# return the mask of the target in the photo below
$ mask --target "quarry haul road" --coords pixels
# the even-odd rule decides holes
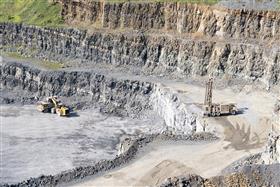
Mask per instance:
[[[271,128],[271,124],[270,119],[272,115],[273,107],[276,98],[269,92],[253,90],[251,87],[245,87],[240,91],[236,87],[228,88],[223,85],[220,89],[215,89],[213,98],[215,102],[232,102],[237,103],[237,106],[243,110],[243,113],[235,116],[224,116],[216,118],[197,118],[201,124],[205,119],[207,124],[206,131],[213,132],[222,138],[217,141],[209,143],[171,142],[155,142],[149,145],[139,153],[136,159],[119,168],[117,168],[103,175],[101,175],[71,184],[75,186],[129,186],[156,185],[166,178],[185,173],[195,173],[204,177],[214,176],[218,174],[226,167],[233,162],[241,158],[258,152],[263,151],[267,136]],[[170,92],[176,92],[179,96],[181,101],[185,103],[202,103],[204,96],[204,87],[188,81],[176,80],[170,80],[153,76],[147,77],[139,75],[135,76],[126,72],[118,72],[115,70],[112,74],[107,74],[111,70],[102,69],[100,71],[108,76],[137,80],[143,80],[155,83],[159,83],[165,88],[170,90]],[[84,69],[66,68],[65,71],[79,70],[84,71]],[[9,60],[14,61],[11,57]],[[19,61],[23,63],[27,62]]]
[[[210,143],[193,144],[180,142],[155,142],[147,146],[138,157],[138,158],[124,167],[117,169],[102,176],[86,179],[86,180],[73,185],[78,187],[85,186],[151,186],[158,185],[166,178],[185,174],[194,173],[206,177],[210,177],[218,175],[226,167],[235,161],[253,154],[263,151],[271,125],[270,119],[273,108],[274,99],[266,92],[243,92],[235,93],[230,89],[214,90],[214,100],[217,102],[234,102],[238,103],[239,108],[244,108],[244,113],[239,115],[226,117],[210,118],[206,119],[208,124],[206,129],[216,132],[221,139],[217,141]],[[182,83],[178,83],[167,86],[182,93],[181,97],[185,97],[185,102],[198,101],[202,101],[204,96],[204,88],[198,86],[188,85]]]
[[[145,148],[143,155],[138,155],[138,159],[132,163],[120,169],[108,173],[94,179],[89,179],[83,182],[72,185],[77,187],[84,186],[151,186],[160,185],[166,178],[184,175],[185,174],[198,174],[204,177],[209,177],[217,175],[223,169],[234,161],[250,154],[256,153],[263,149],[255,149],[251,151],[246,151],[242,150],[238,151],[232,148],[225,150],[226,142],[220,141],[219,142],[202,144],[192,144],[168,142],[164,143],[153,143]]]

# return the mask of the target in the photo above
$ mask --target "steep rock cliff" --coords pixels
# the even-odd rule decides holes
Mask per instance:
[[[0,87],[0,91],[3,90],[10,92],[20,92],[27,91],[31,95],[41,98],[51,95],[56,95],[69,98],[79,98],[79,101],[86,100],[88,104],[96,105],[97,104],[107,112],[125,115],[136,115],[143,110],[150,109],[154,110],[157,114],[163,118],[167,126],[178,133],[190,134],[196,131],[198,123],[194,120],[195,112],[190,109],[189,106],[180,101],[178,94],[166,89],[162,85],[149,82],[126,79],[121,79],[88,71],[45,71],[35,68],[17,63],[7,63],[3,62],[0,67],[0,78],[1,82]]]
[[[262,154],[262,158],[265,163],[268,164],[280,163],[280,97],[279,97],[277,102],[276,102],[274,111],[275,113],[275,122],[273,126],[272,130],[269,135],[268,140],[266,147],[266,150]]]
[[[276,11],[258,11],[237,9],[237,10],[211,6],[171,2],[124,2],[114,3],[103,1],[79,0],[55,0],[63,5],[62,14],[67,23],[80,22],[86,22],[93,25],[105,28],[118,29],[116,28],[151,29],[170,30],[182,33],[194,33],[198,32],[210,36],[216,36],[228,38],[234,38],[239,39],[243,38],[250,39],[259,39],[264,40],[269,39],[280,40],[280,13]]]
[[[154,111],[158,113],[164,120],[167,126],[176,130],[177,131],[181,132],[185,132],[187,134],[191,132],[196,132],[199,130],[198,129],[202,128],[200,124],[197,120],[197,116],[202,114],[202,111],[199,109],[194,105],[185,103],[186,102],[182,101],[177,92],[170,90],[172,89],[166,88],[160,84],[156,84],[151,95],[150,99],[150,103]]]
[[[176,36],[164,34],[146,33],[134,31],[128,32],[116,32],[98,31],[90,32],[73,29],[54,29],[2,23],[0,26],[0,50],[5,51],[15,51],[28,56],[35,56],[43,59],[65,61],[77,61],[90,64],[94,67],[94,64],[111,64],[115,66],[121,65],[126,66],[136,66],[141,67],[144,72],[148,72],[168,74],[172,74],[176,76],[203,76],[208,74],[212,74],[217,76],[233,78],[242,78],[248,80],[252,80],[259,79],[267,85],[279,85],[280,79],[280,47],[279,43],[244,43],[236,41],[221,41],[209,38],[202,39],[185,36]]]
[[[23,91],[27,91],[31,94],[41,97],[52,95],[56,95],[68,97],[86,97],[88,102],[96,102],[102,105],[108,112],[121,113],[129,112],[131,113],[136,113],[149,107],[149,99],[153,86],[151,83],[124,79],[117,79],[109,77],[105,77],[104,75],[88,71],[56,71],[52,72],[48,71],[44,71],[17,63],[11,64],[7,64],[3,63],[0,67],[0,78],[1,82],[0,87],[1,89],[10,90],[10,92]]]

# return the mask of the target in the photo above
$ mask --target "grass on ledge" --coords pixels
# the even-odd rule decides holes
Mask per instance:
[[[63,21],[61,14],[61,9],[62,9],[61,5],[57,3],[53,3],[49,0],[0,0],[0,22],[26,23],[32,25],[43,26],[56,27],[61,25],[62,26],[64,22]]]
[[[29,25],[33,25],[45,27],[65,27],[64,21],[61,15],[62,6],[58,3],[54,3],[53,0],[0,0],[0,22],[24,23]],[[105,0],[105,2],[109,3],[136,2],[173,2],[192,3],[212,5],[220,1],[218,0]],[[100,1],[98,0],[91,0],[94,1]]]
[[[131,2],[148,2],[146,3],[151,2],[174,2],[187,3],[200,4],[213,5],[219,2],[221,0],[105,0],[106,2],[110,3],[114,3]]]
[[[58,70],[64,67],[64,64],[59,62],[55,62],[47,61],[36,59],[30,58],[23,56],[20,54],[16,52],[5,52],[1,55],[6,56],[12,58],[21,60],[25,60],[33,64],[49,70]]]

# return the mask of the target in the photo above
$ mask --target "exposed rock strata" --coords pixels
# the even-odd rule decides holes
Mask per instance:
[[[280,163],[280,134],[279,134],[275,132],[272,132],[269,134],[268,141],[265,152],[263,154],[262,158],[266,164],[271,164]]]
[[[262,158],[264,161],[264,163],[269,164],[280,163],[280,97],[279,97],[277,102],[275,105],[275,110],[274,108],[275,116],[275,123],[272,129],[272,132],[269,134],[268,141],[265,152],[263,153]]]
[[[70,61],[87,63],[92,65],[99,64],[111,64],[117,66],[136,66],[141,67],[144,73],[172,74],[176,76],[202,76],[210,74],[227,78],[232,78],[236,77],[251,80],[259,79],[269,88],[270,86],[280,84],[280,12],[270,11],[237,10],[182,3],[158,2],[132,2],[112,3],[104,1],[78,0],[53,0],[62,4],[62,15],[69,24],[78,22],[89,26],[90,31],[84,31],[73,29],[51,29],[20,25],[0,23],[0,51],[16,51],[27,56],[34,56],[44,59],[59,61]]]
[[[146,29],[154,29],[169,30],[184,33],[201,33],[205,35],[240,39],[240,38],[265,39],[269,39],[280,40],[280,13],[276,11],[270,11],[238,10],[190,4],[185,3],[167,2],[131,2],[125,2],[113,3],[102,1],[80,0],[55,0],[62,4],[62,15],[68,23],[77,22],[85,22],[96,25],[100,27],[114,29],[121,28]]]
[[[79,102],[84,101],[93,105],[98,104],[105,112],[126,115],[136,115],[140,112],[147,109],[152,109],[162,117],[165,121],[166,125],[178,133],[190,134],[196,131],[198,123],[194,120],[196,111],[192,110],[191,106],[184,104],[179,98],[177,93],[164,88],[162,85],[151,82],[140,81],[138,80],[122,79],[96,73],[89,71],[45,71],[17,63],[2,63],[0,67],[0,78],[1,82],[0,87],[4,91],[13,93],[17,92],[22,93],[27,92],[29,96],[41,98],[51,95],[56,95],[69,98],[67,99],[72,101],[72,98],[79,98]]]
[[[167,73],[172,73],[178,76],[203,76],[209,74],[226,77],[237,77],[249,80],[261,79],[267,86],[280,84],[280,56],[279,52],[280,24],[279,13],[266,11],[231,10],[177,3],[106,3],[87,0],[56,0],[63,4],[62,14],[68,23],[82,22],[103,29],[90,32],[73,29],[52,29],[4,23],[0,23],[0,51],[16,51],[22,54],[52,60],[68,60],[94,64],[102,63],[118,65],[140,66],[144,72]],[[167,125],[184,131],[191,132],[196,129],[191,124],[191,116],[187,107],[178,101],[176,94],[169,93],[158,85],[141,81],[119,80],[95,73],[74,71],[43,72],[39,70],[19,65],[6,65],[1,67],[1,88],[13,90],[24,90],[37,96],[54,95],[87,97],[92,101],[101,103],[109,112],[128,111],[136,113],[146,108],[154,108],[165,120]],[[234,184],[258,186],[263,185],[278,185],[274,182],[275,176],[268,175],[275,170],[259,169],[263,167],[251,170],[248,165],[247,171],[229,176],[206,179],[196,176],[169,183],[167,186],[172,185],[191,184],[201,186],[230,186]],[[77,179],[113,168],[125,162],[134,154],[141,143],[131,144],[133,148],[128,148],[118,157],[112,161],[103,161],[93,166],[82,168],[77,168],[72,171],[53,176],[44,176],[18,184],[18,186],[39,185],[51,186]],[[267,150],[273,155],[272,159],[279,158],[279,137],[275,137],[270,143],[272,149]],[[112,32],[107,30],[112,29],[122,30],[127,28],[143,31]],[[253,180],[257,172],[259,181]],[[143,30],[154,30],[148,33]]]
[[[278,163],[273,165],[262,165],[246,166],[239,171],[235,173],[229,175],[221,176],[214,177],[206,179],[196,175],[183,176],[171,178],[167,179],[160,187],[177,187],[181,186],[202,187],[221,187],[244,186],[255,186],[253,187],[262,186],[279,186],[280,182],[279,180],[280,176],[279,170],[280,166]]]
[[[197,106],[190,104],[184,103],[180,98],[177,93],[173,91],[170,89],[166,88],[160,84],[157,84],[154,89],[152,94],[151,95],[150,99],[150,103],[154,111],[155,111],[164,119],[167,126],[175,129],[180,132],[184,132],[187,134],[191,132],[196,132],[198,128],[202,128],[197,120],[197,116],[202,114],[202,112]]]
[[[0,26],[0,50],[5,51],[16,51],[27,56],[35,56],[44,59],[59,61],[76,61],[86,63],[94,66],[96,64],[111,64],[115,66],[136,66],[141,67],[144,73],[152,72],[155,73],[172,74],[177,77],[186,76],[204,76],[208,74],[212,74],[226,78],[241,78],[245,80],[253,80],[258,79],[268,86],[279,85],[280,81],[280,47],[279,43],[273,43],[269,45],[266,43],[246,43],[235,41],[221,41],[208,38],[202,40],[189,37],[178,37],[170,35],[136,32],[122,32],[112,33],[100,31],[95,31],[91,33],[74,29],[51,29],[20,25],[2,23]]]
[[[151,94],[153,86],[151,83],[124,79],[117,79],[110,77],[106,77],[103,75],[88,71],[56,71],[52,72],[48,71],[44,71],[17,63],[11,64],[5,64],[5,63],[0,66],[0,72],[1,88],[11,92],[21,91],[27,91],[31,94],[38,97],[43,97],[51,95],[56,95],[68,97],[86,97],[89,102],[97,102],[110,112],[115,113],[121,113],[126,112],[136,113],[149,107],[149,98]]]

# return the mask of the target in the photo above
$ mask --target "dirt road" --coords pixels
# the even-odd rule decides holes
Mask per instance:
[[[265,144],[267,136],[271,128],[271,124],[270,120],[275,100],[269,93],[263,92],[244,91],[240,92],[234,92],[228,88],[224,90],[214,90],[214,101],[219,102],[235,102],[243,112],[235,116],[227,116],[215,118],[210,118],[206,119],[207,123],[207,129],[218,134],[222,139],[211,143],[199,143],[201,144],[186,142],[155,142],[149,145],[139,154],[137,159],[125,166],[108,173],[102,176],[90,178],[73,186],[86,186],[134,186],[157,185],[166,178],[187,173],[195,173],[205,177],[209,177],[217,175],[226,167],[233,162],[243,157],[262,151]],[[166,84],[166,86],[178,91],[185,102],[192,102],[203,101],[204,95],[204,88],[196,86],[179,83]]]

